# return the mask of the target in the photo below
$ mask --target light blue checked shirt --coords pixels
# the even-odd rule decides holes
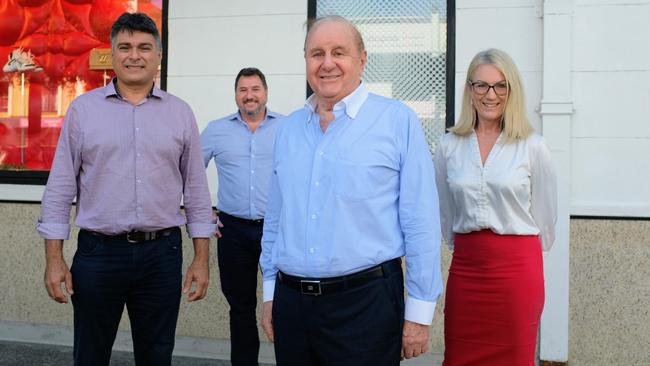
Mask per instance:
[[[282,115],[272,112],[267,109],[265,118],[255,131],[251,131],[238,112],[217,120],[211,121],[201,134],[201,142],[205,168],[214,159],[218,174],[218,200],[217,207],[228,214],[247,219],[257,219],[264,218],[264,211],[266,206],[272,171],[273,144]]]
[[[398,101],[371,94],[362,83],[355,91],[334,106],[334,119],[324,134],[321,130],[313,96],[299,109],[285,119],[278,132],[275,145],[274,169],[265,220],[260,262],[264,281],[264,301],[272,300],[277,270],[294,276],[324,278],[354,273],[398,257],[406,257],[406,287],[408,291],[405,319],[422,324],[431,324],[436,302],[442,291],[440,267],[440,251],[441,239],[438,200],[433,163],[420,123],[414,112]]]

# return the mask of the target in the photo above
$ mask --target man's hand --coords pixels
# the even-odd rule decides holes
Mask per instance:
[[[402,356],[407,359],[416,357],[428,351],[429,345],[429,326],[420,324],[405,320],[403,329],[402,352]]]
[[[261,324],[264,331],[267,337],[270,342],[274,342],[274,334],[272,316],[272,309],[273,301],[271,300],[263,303],[262,316]]]
[[[209,238],[193,238],[195,254],[193,261],[187,271],[182,291],[183,293],[188,295],[188,301],[195,301],[203,299],[206,295],[209,282]],[[192,291],[192,286],[194,283],[194,288]]]
[[[218,216],[216,212],[213,211],[213,223],[217,223],[216,232],[214,233],[215,237],[220,238],[222,237],[222,235],[219,229],[220,228],[224,227],[223,223],[220,221]]]
[[[73,295],[73,288],[72,277],[68,267],[63,257],[62,252],[63,240],[53,240],[45,239],[46,265],[44,279],[45,287],[50,297],[57,302],[62,303],[68,303],[67,297],[63,292],[61,284],[65,283],[66,290],[69,295]]]

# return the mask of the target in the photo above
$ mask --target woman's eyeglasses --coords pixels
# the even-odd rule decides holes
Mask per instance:
[[[469,80],[468,82],[472,89],[474,93],[480,95],[484,95],[488,93],[491,87],[494,91],[497,96],[503,96],[507,94],[509,88],[508,83],[504,81],[491,85],[485,82],[481,81],[473,81]]]

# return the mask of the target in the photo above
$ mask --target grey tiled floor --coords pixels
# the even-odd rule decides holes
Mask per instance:
[[[27,343],[0,341],[0,366],[53,366],[72,365],[72,347]],[[230,366],[230,362],[221,360],[195,358],[187,357],[174,357],[172,364],[175,366]],[[111,366],[129,366],[134,365],[133,354],[129,352],[120,352],[114,351],[111,358]]]

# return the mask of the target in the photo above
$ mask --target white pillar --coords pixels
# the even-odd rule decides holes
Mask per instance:
[[[545,361],[568,362],[569,271],[569,225],[570,213],[571,117],[573,113],[573,107],[571,91],[571,51],[573,0],[543,0],[543,89],[540,109],[543,133],[551,152],[558,176],[558,218],[555,244],[545,259],[546,300],[540,328],[540,360]]]

